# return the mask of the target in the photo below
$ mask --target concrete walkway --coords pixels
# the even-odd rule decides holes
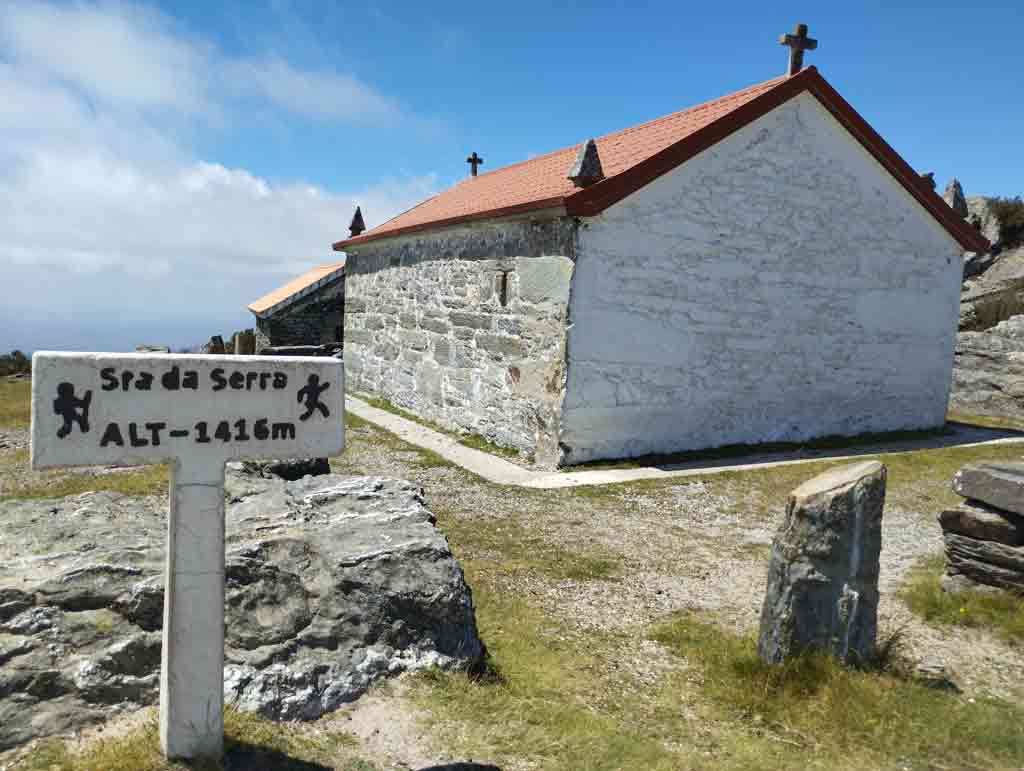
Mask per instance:
[[[958,446],[967,447],[990,444],[1024,443],[1024,433],[952,424],[952,431],[946,435],[915,440],[873,444],[849,449],[827,450],[804,450],[770,453],[752,453],[734,460],[718,459],[648,467],[555,472],[530,470],[486,452],[463,446],[451,437],[389,412],[373,407],[356,397],[346,396],[346,410],[394,434],[404,441],[435,453],[447,460],[495,484],[544,489],[614,484],[649,479],[679,478],[727,472],[759,469],[829,460],[856,459],[885,453],[902,452]]]

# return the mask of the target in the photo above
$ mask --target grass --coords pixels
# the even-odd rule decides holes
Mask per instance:
[[[1024,430],[1024,420],[1011,417],[979,415],[952,410],[947,417],[951,423],[959,423],[967,426],[997,429]]]
[[[135,469],[103,474],[79,473],[66,469],[38,472],[28,470],[29,454],[25,449],[8,455],[0,456],[0,473],[6,467],[21,466],[25,471],[18,482],[0,487],[0,500],[54,498],[75,495],[89,491],[109,491],[131,496],[140,496],[166,493],[169,482],[169,468],[166,464],[142,466]]]
[[[30,424],[31,381],[26,379],[12,382],[0,379],[0,428],[27,428]]]
[[[881,670],[858,670],[841,666],[834,659],[822,655],[804,656],[782,665],[764,665],[758,657],[754,638],[732,634],[694,615],[686,613],[655,627],[651,637],[696,667],[708,703],[706,717],[739,729],[723,732],[718,763],[721,767],[766,768],[1018,768],[1024,761],[1024,710],[1020,706],[983,698],[969,699]]]
[[[940,587],[940,577],[944,568],[944,556],[936,555],[926,559],[911,573],[901,593],[909,608],[930,623],[948,626],[990,629],[1006,642],[1018,646],[1024,643],[1024,598],[1005,592],[992,593],[968,590],[947,593]]]
[[[521,458],[520,451],[498,445],[477,434],[463,434],[444,427],[437,423],[418,416],[399,407],[385,399],[364,394],[354,394],[361,400],[371,406],[393,414],[421,425],[451,438],[463,446],[506,458],[517,459]]]
[[[594,544],[580,543],[578,548],[567,549],[547,541],[542,534],[531,532],[512,518],[492,520],[483,526],[478,522],[461,519],[443,508],[434,507],[439,526],[444,531],[456,553],[473,555],[479,570],[490,572],[495,568],[507,575],[539,574],[554,580],[592,581],[608,579],[618,574],[622,561],[620,556]]]
[[[489,671],[482,677],[432,671],[418,676],[412,694],[414,701],[429,712],[428,721],[442,744],[451,752],[499,763],[518,759],[529,767],[549,769],[650,769],[654,771],[679,768],[677,755],[640,726],[623,720],[622,708],[599,673],[605,666],[592,633],[582,640],[519,599],[483,592],[477,596],[477,616],[489,649]]]
[[[253,714],[230,709],[225,709],[225,757],[223,763],[191,763],[167,761],[160,752],[158,727],[155,718],[150,719],[141,727],[122,736],[96,739],[80,750],[73,745],[57,739],[42,742],[27,758],[26,764],[17,766],[25,771],[219,771],[223,769],[258,769],[266,771],[374,771],[375,766],[354,756],[352,749],[359,741],[350,734],[335,730],[325,730],[314,724],[277,724]]]

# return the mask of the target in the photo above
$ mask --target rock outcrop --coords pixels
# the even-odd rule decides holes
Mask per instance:
[[[1024,315],[1017,315],[984,331],[959,333],[956,340],[950,405],[953,410],[969,414],[1024,419]]]
[[[953,590],[980,585],[1024,592],[1024,463],[978,463],[964,466],[953,479],[953,490],[967,500],[956,508],[944,511],[938,517],[942,528],[946,555],[946,569],[942,585]]]
[[[964,331],[983,331],[1015,315],[1024,314],[1024,246],[1002,252],[996,259],[993,255],[985,255],[990,261],[990,266],[978,277],[967,282],[961,295],[959,330]],[[975,262],[982,258],[974,257]]]
[[[240,465],[228,468],[226,515],[226,701],[277,719],[312,719],[358,697],[377,678],[422,667],[467,668],[480,662],[484,649],[477,635],[472,599],[461,570],[415,486],[407,481],[325,475],[288,481],[245,473]],[[158,699],[167,503],[158,497],[139,499],[103,492],[50,500],[13,501],[4,504],[4,560],[0,565],[0,751],[34,738],[101,721],[115,710],[153,703]]]
[[[766,595],[762,611],[758,650],[763,662],[777,663],[806,651],[824,651],[850,663],[863,663],[873,658],[876,642],[881,525],[886,485],[886,468],[875,460],[834,468],[802,484],[790,496],[784,521],[773,542]]]
[[[950,207],[960,216],[966,218],[969,214],[968,206],[963,191],[961,184],[958,179],[954,177],[948,184],[943,194],[943,198]]]

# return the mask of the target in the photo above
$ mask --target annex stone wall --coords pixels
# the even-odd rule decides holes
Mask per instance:
[[[539,463],[553,464],[557,456],[559,410],[564,389],[566,316],[575,257],[575,222],[562,216],[482,223],[358,245],[348,252],[345,316],[345,353],[347,388],[377,396],[450,429],[477,434],[499,445],[534,454]]]
[[[581,225],[570,313],[567,380],[561,431],[564,463],[740,444],[939,426],[945,422],[962,263],[960,247],[808,93],[790,101]]]
[[[307,296],[265,317],[256,317],[256,353],[270,346],[316,345],[343,342],[343,320],[345,293],[345,275],[317,289]]]

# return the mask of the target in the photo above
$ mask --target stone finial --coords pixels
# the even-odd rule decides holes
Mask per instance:
[[[968,208],[961,184],[958,179],[953,177],[944,191],[943,198],[950,207],[961,217],[967,218],[968,214]]]
[[[797,24],[793,34],[784,34],[780,36],[779,43],[790,48],[788,69],[787,74],[791,76],[796,74],[803,68],[803,50],[815,50],[818,44],[818,40],[807,37],[808,26],[804,24]]]
[[[934,172],[927,172],[920,175],[922,181],[929,189],[934,190],[936,189],[936,182],[934,178]]]
[[[810,650],[826,652],[845,662],[863,665],[875,654],[882,520],[886,483],[886,467],[874,460],[836,467],[802,484],[791,494],[783,523],[774,539],[768,572],[767,590],[762,611],[758,651],[765,663],[776,663]]]
[[[604,179],[604,174],[595,140],[591,138],[581,146],[574,163],[567,176],[577,187],[583,188]]]
[[[361,213],[361,209],[358,205],[349,226],[349,228],[351,237],[356,237],[366,230],[366,227]]]

